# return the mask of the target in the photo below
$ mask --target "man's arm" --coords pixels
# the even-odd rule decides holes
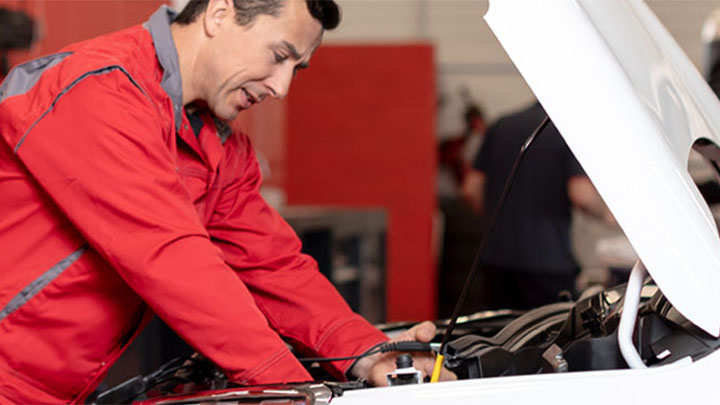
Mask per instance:
[[[292,229],[262,198],[259,192],[260,173],[253,149],[246,136],[229,139],[227,147],[238,148],[227,153],[228,158],[235,160],[224,164],[231,168],[243,162],[237,172],[242,174],[226,186],[209,230],[214,241],[238,276],[251,291],[257,304],[275,330],[290,340],[305,355],[326,357],[341,357],[361,354],[378,343],[388,341],[387,337],[350,309],[334,287],[318,270],[315,260],[300,252],[300,242]],[[349,360],[330,363],[330,371],[339,379],[344,379],[346,375],[367,379],[372,385],[386,385],[384,370],[391,371],[395,369],[394,361],[386,356],[373,356],[356,362],[348,374],[353,361]],[[422,328],[424,332],[417,335],[414,329],[402,336],[404,340],[433,339],[435,326],[428,324],[434,331],[426,334],[428,325]],[[424,363],[420,355],[419,364]]]
[[[100,75],[88,76],[66,92],[31,128],[17,149],[18,155],[33,176],[95,250],[107,260],[126,282],[152,309],[190,344],[223,369],[232,380],[247,383],[309,380],[310,376],[294,358],[278,335],[271,329],[247,288],[226,264],[221,251],[211,243],[210,237],[200,221],[189,194],[176,172],[176,163],[170,147],[175,135],[161,124],[158,109],[124,74],[117,70]]]
[[[480,215],[485,215],[485,201],[488,173],[492,173],[492,158],[497,148],[496,141],[498,128],[498,124],[494,123],[487,131],[481,147],[477,154],[474,158],[472,166],[466,176],[461,187],[461,196],[474,212]]]
[[[616,224],[616,221],[591,182],[585,175],[576,175],[569,178],[567,186],[568,192],[568,196],[573,206],[577,208],[581,211],[597,219],[609,224]]]
[[[389,340],[386,336],[350,309],[334,287],[318,270],[316,262],[310,257],[301,253],[300,241],[292,229],[262,197],[259,191],[261,176],[252,146],[246,136],[238,136],[228,140],[226,147],[232,148],[225,154],[230,160],[221,164],[227,168],[238,167],[234,172],[239,174],[224,189],[208,229],[214,242],[221,250],[226,261],[235,271],[238,278],[249,288],[257,305],[269,321],[271,327],[289,340],[307,356],[340,357],[360,354],[376,344]],[[338,378],[343,378],[352,361],[332,362],[331,372]]]
[[[484,208],[485,189],[487,180],[487,176],[484,172],[473,169],[467,173],[462,185],[461,192],[462,197],[474,212],[480,215],[484,213]]]

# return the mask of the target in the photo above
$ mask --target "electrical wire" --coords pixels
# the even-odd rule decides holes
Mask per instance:
[[[361,354],[352,356],[336,357],[329,357],[303,358],[297,359],[302,363],[325,362],[349,360],[359,359],[379,353],[384,353],[394,351],[402,351],[425,352],[434,350],[435,345],[430,343],[426,343],[414,341],[399,341],[397,342],[384,342],[376,345]]]

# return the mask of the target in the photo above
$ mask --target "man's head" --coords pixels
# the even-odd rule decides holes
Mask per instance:
[[[320,43],[324,29],[332,29],[339,24],[339,12],[336,4],[331,0],[202,0],[190,2],[174,22],[175,32],[182,31],[192,35],[176,35],[176,43],[181,60],[181,72],[183,76],[183,91],[188,93],[186,102],[204,102],[220,119],[231,120],[242,110],[262,101],[268,96],[283,98],[287,93],[292,79],[297,71],[307,66],[311,56]]]
[[[472,131],[479,131],[483,132],[485,128],[484,114],[482,110],[479,106],[475,104],[471,104],[465,109],[464,116],[464,120],[466,125],[466,129]]]
[[[236,13],[236,22],[241,25],[246,25],[252,22],[255,17],[262,14],[272,15],[276,16],[286,0],[234,0],[233,3]],[[311,15],[321,23],[324,30],[331,30],[336,28],[340,20],[339,8],[333,0],[305,0],[306,4]],[[190,24],[201,14],[206,10],[209,0],[190,0],[173,22],[183,25]]]

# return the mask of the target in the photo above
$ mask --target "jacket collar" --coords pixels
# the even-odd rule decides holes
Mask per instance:
[[[173,104],[173,109],[176,131],[179,131],[182,123],[182,114],[183,110],[182,99],[182,85],[177,51],[170,32],[170,24],[177,14],[164,5],[155,12],[145,24],[151,35],[158,60],[164,71],[161,82],[161,86],[169,96]]]

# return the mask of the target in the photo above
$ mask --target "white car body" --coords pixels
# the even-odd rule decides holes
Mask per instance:
[[[686,170],[692,143],[701,138],[720,145],[720,103],[687,57],[642,0],[491,0],[486,20],[591,179],[663,294],[684,317],[713,337],[720,335],[720,240],[713,216]],[[714,379],[720,374],[720,350],[693,362],[689,357],[672,364],[650,368],[560,373],[480,379],[351,391],[332,400],[332,404],[453,404],[488,403],[569,404],[719,402],[720,386]],[[720,158],[717,148],[712,144],[701,151],[708,157]]]

